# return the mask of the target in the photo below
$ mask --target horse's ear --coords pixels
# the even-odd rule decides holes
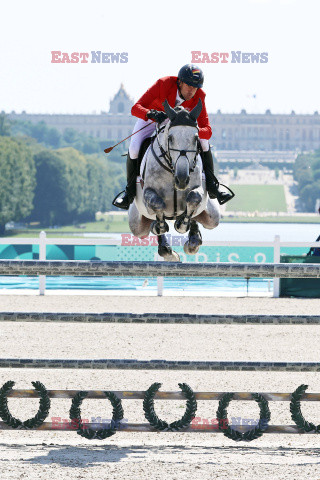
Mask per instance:
[[[197,104],[190,113],[190,116],[193,120],[197,120],[201,112],[202,108],[202,102],[200,97]]]
[[[176,116],[176,112],[174,110],[169,104],[167,100],[167,98],[162,104],[164,107],[165,112],[170,120],[172,121]]]

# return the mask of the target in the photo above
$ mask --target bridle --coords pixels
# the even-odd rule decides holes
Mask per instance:
[[[197,159],[198,154],[201,152],[201,147],[200,142],[198,137],[197,140],[197,150],[182,150],[171,148],[169,144],[170,139],[170,135],[168,135],[167,148],[166,152],[159,141],[159,134],[164,130],[166,126],[159,127],[157,123],[156,128],[156,137],[159,149],[160,149],[161,153],[160,157],[164,158],[172,174],[175,175],[175,170],[170,152],[173,151],[179,152],[179,157],[184,155],[187,159],[189,164],[189,172],[192,173],[196,167]],[[195,154],[192,160],[188,159],[187,153],[195,153]],[[152,150],[153,154],[155,155],[153,148]],[[195,128],[199,131],[198,127]],[[168,130],[170,130],[170,126]]]

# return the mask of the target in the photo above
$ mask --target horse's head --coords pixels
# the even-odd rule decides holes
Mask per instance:
[[[197,119],[202,109],[202,103],[200,98],[197,105],[190,112],[182,107],[177,107],[174,109],[168,104],[167,100],[163,103],[165,111],[170,121],[168,123],[165,130],[166,148],[166,152],[172,163],[174,170],[175,185],[178,190],[185,190],[189,184],[190,178],[190,172],[194,167],[198,150],[198,132]]]

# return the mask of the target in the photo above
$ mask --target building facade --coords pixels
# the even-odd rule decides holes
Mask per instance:
[[[320,148],[320,117],[317,111],[312,114],[297,114],[293,111],[289,114],[272,114],[269,109],[263,114],[250,114],[243,110],[239,113],[225,114],[218,109],[217,113],[210,113],[209,117],[213,132],[210,142],[217,151],[229,151],[238,152],[242,151],[269,152],[274,151],[293,152],[314,150]],[[71,128],[88,135],[105,140],[119,141],[131,134],[136,118],[131,116],[130,110],[134,102],[121,84],[120,89],[110,101],[110,107],[108,112],[102,111],[98,114],[29,114],[25,112],[18,114],[12,112],[8,115],[10,119],[28,121],[35,123],[43,121],[48,125],[55,128],[62,133],[66,128]]]

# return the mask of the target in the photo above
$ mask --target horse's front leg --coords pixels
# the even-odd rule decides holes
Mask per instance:
[[[166,207],[164,200],[160,197],[156,191],[149,187],[144,190],[143,198],[146,207],[149,214],[156,214],[156,221],[153,221],[151,225],[151,232],[156,235],[160,235],[164,234],[169,231],[169,227],[165,220],[164,216],[164,212]]]
[[[199,228],[198,224],[193,218],[190,223],[190,228],[189,232],[188,239],[184,245],[184,249],[185,253],[189,255],[193,255],[197,253],[199,249],[202,244],[202,237]]]
[[[200,204],[202,200],[204,192],[202,186],[194,189],[189,192],[186,198],[186,208],[182,215],[177,218],[175,222],[174,227],[177,232],[181,234],[185,234],[189,230],[191,218],[194,212]]]

